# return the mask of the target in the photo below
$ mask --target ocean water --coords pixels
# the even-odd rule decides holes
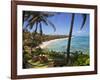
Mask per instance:
[[[89,52],[89,36],[75,36],[77,37],[72,37],[71,46],[71,52],[78,51],[82,51],[84,53]],[[59,40],[55,42],[50,43],[52,44],[47,45],[46,49],[50,51],[62,52],[66,52],[67,47],[68,39],[61,39],[63,40]]]

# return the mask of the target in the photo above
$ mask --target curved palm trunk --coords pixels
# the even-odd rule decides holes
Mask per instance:
[[[40,34],[42,37],[43,33],[42,28],[42,24],[40,22]]]
[[[36,28],[32,37],[32,33],[31,35],[31,39],[34,40],[34,38],[37,32],[38,24],[37,22],[36,24]],[[31,46],[30,54],[32,54],[33,44]]]
[[[66,62],[68,66],[70,63],[69,61],[70,57],[70,52],[71,40],[73,29],[74,20],[75,14],[73,12],[72,17],[70,29],[68,40],[67,51]]]
[[[33,37],[33,39],[35,35],[36,35],[38,27],[38,22],[36,22],[36,26]]]

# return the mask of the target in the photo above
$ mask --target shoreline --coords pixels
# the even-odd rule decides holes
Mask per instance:
[[[69,38],[63,38],[59,39],[56,39],[43,42],[42,43],[42,44],[38,46],[43,49],[44,48],[50,44],[55,42],[58,41],[67,39]]]

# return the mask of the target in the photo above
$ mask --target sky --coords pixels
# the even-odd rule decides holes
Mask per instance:
[[[69,33],[71,22],[72,17],[72,13],[62,13],[60,12],[59,14],[55,14],[54,16],[48,18],[48,20],[52,22],[55,26],[56,27],[56,31],[54,32],[53,28],[49,25],[48,26],[44,24],[42,24],[43,32],[44,34],[53,35],[68,35]],[[80,29],[83,19],[82,15],[81,14],[83,13],[75,13],[74,23],[73,34],[71,35],[80,36],[89,36],[90,22],[90,16],[88,13],[87,18],[87,19],[83,29],[81,31]],[[34,31],[36,24],[35,26],[34,24],[33,29],[29,30],[31,29],[27,29],[31,32]],[[25,26],[25,25],[29,22],[24,22],[24,28]]]

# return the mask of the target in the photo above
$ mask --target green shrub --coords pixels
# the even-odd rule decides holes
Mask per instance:
[[[73,58],[73,62],[74,60],[73,65],[74,66],[84,66],[89,65],[90,61],[89,60],[89,55],[87,54],[83,54],[83,53],[79,51],[78,53],[78,51],[72,54],[74,55]]]

